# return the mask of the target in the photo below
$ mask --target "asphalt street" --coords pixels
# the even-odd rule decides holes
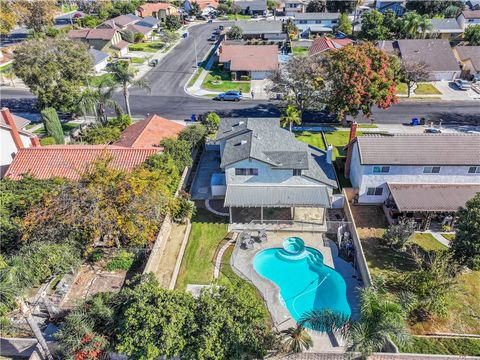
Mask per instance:
[[[131,89],[130,102],[133,115],[139,117],[155,113],[168,118],[178,120],[189,119],[192,114],[201,114],[211,111],[215,111],[223,117],[266,117],[279,115],[275,101],[244,100],[238,103],[230,102],[223,102],[193,97],[184,92],[184,87],[196,69],[195,47],[199,63],[204,58],[213,44],[207,40],[219,23],[192,26],[189,30],[189,36],[183,40],[164,57],[158,65],[146,74],[144,78],[149,84],[151,92],[138,89]],[[444,125],[480,125],[480,101],[403,101],[386,110],[373,109],[373,122],[381,124],[398,124],[407,123],[414,117],[424,117],[437,123],[441,120]],[[18,112],[29,112],[35,99],[29,92],[23,89],[1,88],[0,93],[0,101],[3,106],[7,106]],[[305,120],[323,122],[333,120],[328,114],[327,113],[306,114]],[[368,123],[372,120],[360,116],[356,120],[363,123]],[[123,98],[120,94],[116,94],[117,100],[123,105]]]

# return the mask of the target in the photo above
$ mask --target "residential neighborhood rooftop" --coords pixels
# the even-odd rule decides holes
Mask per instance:
[[[249,34],[270,33],[283,33],[283,22],[279,20],[261,20],[259,21],[237,21],[235,24],[241,28],[244,34]]]
[[[480,135],[470,134],[397,134],[392,136],[373,135],[357,137],[357,141],[359,149],[361,163],[365,165],[474,165],[480,165]]]
[[[457,56],[461,61],[465,61],[469,60],[471,63],[474,69],[478,72],[480,72],[480,46],[456,46],[454,49],[455,53],[456,51]]]
[[[432,25],[432,29],[427,32],[434,33],[440,33],[444,32],[455,33],[461,33],[464,31],[463,30],[455,18],[446,18],[440,19],[432,18],[434,19],[430,19],[430,21]]]
[[[347,38],[339,39],[330,38],[325,36],[321,36],[314,39],[313,43],[309,49],[309,55],[313,55],[316,54],[321,53],[328,50],[335,50],[343,48],[345,46],[353,43],[352,39]]]
[[[312,13],[314,12],[307,13],[309,12],[305,13],[297,13],[294,15],[294,19],[297,20],[334,20],[339,18],[341,14],[342,13],[336,13],[318,12]]]
[[[235,71],[270,71],[275,70],[279,67],[278,54],[278,45],[272,45],[259,46],[253,45],[224,45],[220,47],[219,62],[230,62],[230,70]]]
[[[111,56],[101,51],[92,48],[88,50],[88,51],[92,57],[95,65],[100,63],[106,59],[110,57]]]
[[[462,15],[467,19],[480,19],[480,10],[464,10],[466,11],[462,11],[461,14]]]

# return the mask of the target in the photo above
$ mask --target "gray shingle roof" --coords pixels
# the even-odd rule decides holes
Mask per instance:
[[[429,71],[459,71],[460,69],[457,61],[454,55],[448,40],[440,39],[411,39],[407,40],[397,40],[396,43],[400,51],[402,59],[419,61],[420,62],[424,62],[427,66]]]
[[[334,20],[339,19],[341,14],[339,13],[327,13],[318,12],[314,13],[297,13],[294,15],[294,19],[297,20]]]
[[[327,187],[311,186],[289,186],[267,185],[263,186],[259,185],[229,185],[226,191],[224,207],[256,207],[263,206],[288,207],[292,206],[301,207],[330,207],[330,199]]]
[[[333,187],[337,187],[336,179],[332,164],[327,164],[325,152],[296,140],[294,134],[280,127],[279,118],[253,118],[241,119],[235,118],[233,119],[222,119],[217,136],[217,141],[225,141],[225,144],[221,161],[221,167],[224,168],[239,161],[251,158],[266,163],[275,168],[282,169],[301,169],[303,176]]]
[[[463,207],[467,201],[474,197],[477,192],[480,192],[480,185],[446,184],[401,184],[387,183],[388,186],[397,206],[400,211],[434,211],[438,212],[445,211],[456,211],[459,207]]]
[[[429,31],[433,33],[439,32],[437,33],[446,32],[455,32],[460,33],[464,31],[462,29],[455,18],[445,18],[443,19],[430,19],[431,25],[432,23],[432,29]]]
[[[234,4],[238,6],[243,10],[246,10],[247,8],[251,11],[263,11],[267,10],[267,1],[265,0],[247,0],[243,1],[234,1]]]
[[[480,135],[466,134],[423,134],[409,135],[401,134],[403,135],[385,136],[378,135],[368,136],[362,136],[357,138],[357,142],[359,149],[361,164],[366,165],[461,165],[465,166],[476,165],[480,165]]]
[[[94,65],[96,65],[100,63],[107,58],[109,58],[109,55],[101,51],[92,48],[88,50],[94,61]]]
[[[475,70],[478,72],[480,71],[480,46],[457,46],[453,49],[457,52],[459,59],[463,61],[470,60]]]
[[[282,21],[266,20],[261,20],[259,21],[239,21],[235,22],[235,25],[239,26],[242,30],[244,34],[251,34],[274,33],[283,33],[283,25]]]

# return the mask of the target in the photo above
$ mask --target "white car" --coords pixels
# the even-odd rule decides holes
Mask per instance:
[[[464,91],[471,89],[471,85],[468,81],[459,79],[458,79],[454,82],[460,91],[461,90],[466,90]]]

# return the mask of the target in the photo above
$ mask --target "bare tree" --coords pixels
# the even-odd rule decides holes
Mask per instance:
[[[300,116],[305,110],[314,109],[320,109],[323,105],[323,96],[325,87],[324,78],[324,74],[321,57],[316,56],[312,57],[294,57],[284,64],[271,75],[269,84],[266,90],[271,94],[280,94],[285,108],[289,105],[293,106],[300,112]]]
[[[423,62],[413,60],[409,60],[401,59],[401,72],[402,80],[407,84],[408,92],[408,98],[411,94],[411,89],[420,81],[428,79],[428,74],[427,65]]]

